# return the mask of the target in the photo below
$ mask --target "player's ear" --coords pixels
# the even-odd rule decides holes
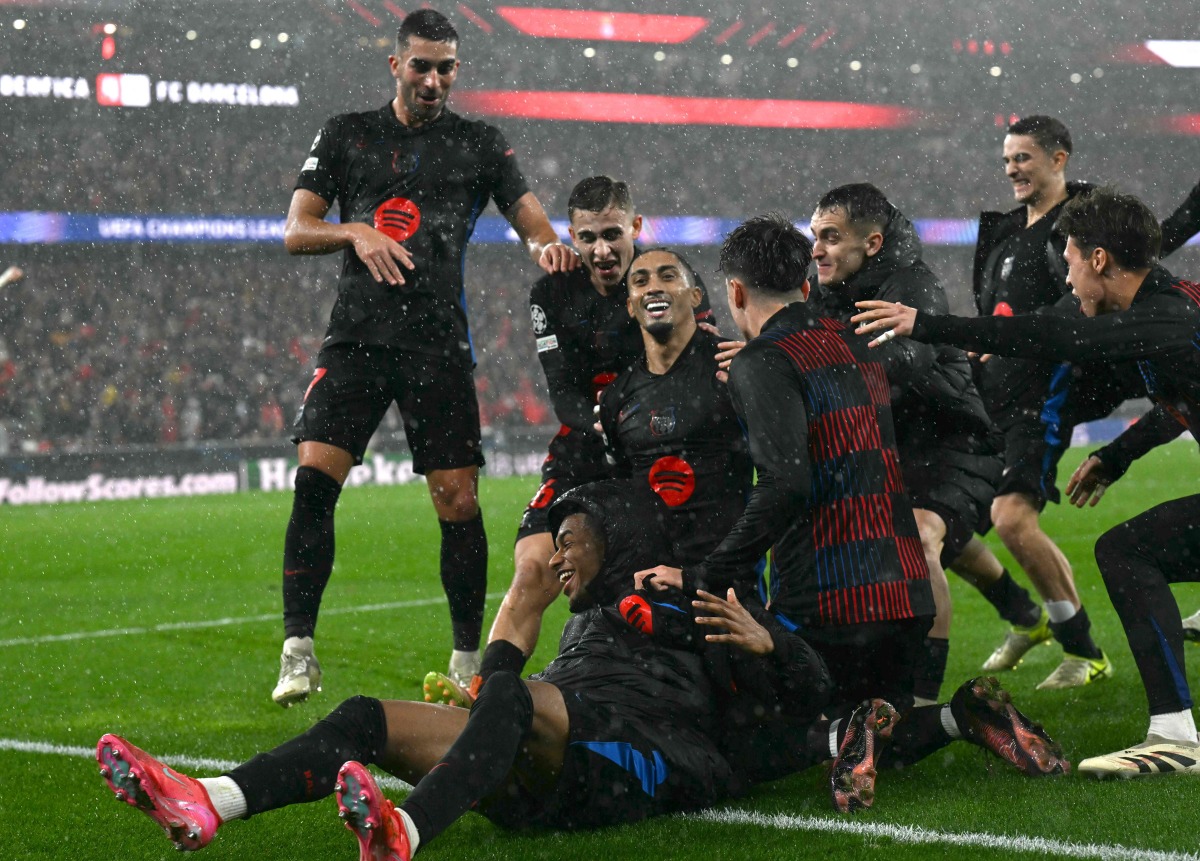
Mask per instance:
[[[632,238],[636,240],[640,235],[643,223],[643,219],[642,215],[638,214],[633,217],[631,224],[631,232]]]
[[[811,287],[807,277],[801,286],[801,294],[803,298],[803,301],[807,302],[810,295]]]
[[[627,297],[626,306],[628,315],[632,318],[635,317],[634,303],[632,297]]]
[[[699,287],[693,287],[692,289],[691,306],[693,309],[699,307],[702,301],[703,295]]]
[[[1095,273],[1099,275],[1103,273],[1113,261],[1107,250],[1101,247],[1097,247],[1091,252],[1089,261]]]
[[[874,231],[868,235],[866,242],[866,253],[867,257],[873,257],[881,250],[884,240],[883,234],[879,231]]]

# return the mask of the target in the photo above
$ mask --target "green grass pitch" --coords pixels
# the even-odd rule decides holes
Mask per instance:
[[[281,548],[291,497],[285,493],[0,509],[0,575],[7,601],[0,619],[0,857],[16,859],[160,859],[177,855],[151,821],[113,800],[84,751],[105,731],[117,732],[158,755],[240,761],[293,736],[350,694],[417,699],[424,671],[443,668],[450,648],[444,603],[390,609],[379,605],[439,598],[437,527],[423,486],[349,490],[338,510],[338,559],[317,636],[326,689],[313,702],[285,711],[270,702],[280,646],[279,589]],[[962,742],[905,771],[881,775],[875,809],[851,820],[833,815],[820,768],[766,787],[702,820],[673,818],[586,834],[509,834],[470,814],[420,854],[430,859],[691,858],[736,859],[1002,857],[1045,855],[1133,858],[1131,852],[1088,852],[1088,843],[1157,851],[1139,857],[1171,858],[1200,849],[1200,777],[1103,784],[1074,777],[1031,781]],[[1199,472],[1194,443],[1179,442],[1148,456],[1091,511],[1050,506],[1046,526],[1072,561],[1098,640],[1115,661],[1116,677],[1075,691],[1034,694],[1034,687],[1060,659],[1057,647],[1035,649],[1018,670],[1001,678],[1021,707],[1061,740],[1071,761],[1137,741],[1145,731],[1145,699],[1124,638],[1096,570],[1091,548],[1100,531],[1160,501],[1197,491]],[[328,799],[227,826],[204,853],[214,859],[353,859],[356,849]],[[972,674],[1003,636],[1004,626],[977,594],[952,577],[956,607],[945,696]],[[484,480],[482,492],[491,545],[490,592],[499,594],[509,584],[513,530],[534,480]],[[566,610],[554,607],[530,672],[551,658]],[[1200,587],[1187,584],[1174,590],[1186,615],[1200,606]],[[909,826],[935,835],[918,844],[887,826]],[[1189,647],[1190,677],[1196,687],[1199,650]],[[766,824],[747,822],[747,813],[786,816]],[[1062,462],[1067,475],[1084,453],[1072,450]],[[970,845],[955,845],[947,835],[966,835]],[[1056,841],[1039,849],[1022,838]]]

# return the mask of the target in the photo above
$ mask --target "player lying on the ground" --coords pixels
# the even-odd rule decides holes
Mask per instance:
[[[580,488],[558,500],[550,514],[558,545],[551,563],[575,614],[564,633],[559,657],[529,682],[503,671],[490,677],[470,711],[433,704],[356,697],[346,701],[307,732],[217,778],[194,779],[174,771],[115,735],[104,735],[97,746],[100,771],[118,797],[149,815],[181,849],[198,849],[208,844],[223,822],[337,793],[341,815],[360,840],[363,858],[407,858],[471,808],[500,825],[575,828],[634,821],[653,815],[708,806],[736,789],[734,775],[714,743],[717,699],[697,651],[669,648],[629,626],[612,604],[630,586],[632,573],[664,552],[653,495],[625,482],[604,481]],[[399,807],[384,799],[363,764],[373,764],[416,785]],[[724,626],[722,601],[710,601],[711,623]]]
[[[1067,203],[1058,227],[1067,237],[1068,278],[1085,316],[1074,319],[1045,315],[969,319],[923,314],[902,305],[872,301],[860,303],[860,333],[875,335],[874,343],[902,336],[997,354],[1050,357],[1071,361],[1136,362],[1156,407],[1112,443],[1088,457],[1068,481],[1067,493],[1074,505],[1095,504],[1136,458],[1189,430],[1200,440],[1200,356],[1195,339],[1200,327],[1200,285],[1178,280],[1157,263],[1161,230],[1151,211],[1135,198],[1103,188]],[[1096,543],[1096,561],[1125,631],[1145,688],[1151,715],[1146,741],[1127,749],[1081,762],[1078,770],[1092,775],[1129,777],[1168,773],[1200,773],[1200,748],[1184,666],[1182,621],[1168,584],[1200,579],[1200,494],[1162,504],[1104,533]]]

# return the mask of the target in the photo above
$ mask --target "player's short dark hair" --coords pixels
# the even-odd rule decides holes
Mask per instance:
[[[432,9],[420,9],[407,15],[397,30],[395,44],[395,52],[398,57],[407,47],[411,37],[416,37],[436,42],[459,42],[459,35],[451,22],[443,14]]]
[[[1061,150],[1068,154],[1072,153],[1072,140],[1070,132],[1060,120],[1046,115],[1032,115],[1019,120],[1008,127],[1006,134],[1031,137],[1042,150],[1048,154]]]
[[[568,202],[568,216],[571,217],[578,209],[593,212],[600,212],[611,206],[630,214],[634,212],[632,198],[626,183],[604,175],[585,178],[572,189]]]
[[[802,289],[812,257],[812,245],[808,238],[789,220],[776,212],[749,219],[730,233],[722,245],[720,255],[720,270],[728,277],[739,278],[749,289],[775,294],[789,294]]]
[[[650,253],[659,252],[667,253],[675,257],[680,264],[680,268],[685,274],[691,287],[699,287],[703,290],[702,282],[693,266],[682,254],[673,248],[666,246],[656,246],[648,248],[641,249],[634,258],[634,261]]]
[[[870,228],[881,230],[887,225],[891,215],[892,208],[884,193],[871,183],[854,183],[837,187],[826,193],[817,204],[817,211],[839,208],[843,211],[848,222],[857,233],[868,233]]]
[[[1075,196],[1066,203],[1054,227],[1059,233],[1073,240],[1086,255],[1102,247],[1123,270],[1140,270],[1149,268],[1157,263],[1161,247],[1161,229],[1157,219],[1149,208],[1135,196],[1121,193],[1110,187],[1102,187]]]

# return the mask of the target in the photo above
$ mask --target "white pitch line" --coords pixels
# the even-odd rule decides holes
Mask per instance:
[[[895,824],[866,822],[861,820],[798,816],[778,814],[772,815],[740,810],[708,810],[686,817],[694,820],[724,824],[752,825],[782,830],[814,831],[855,836],[863,838],[885,838],[908,844],[938,844],[1085,859],[1099,859],[1103,861],[1198,861],[1200,855],[1105,844],[1085,844],[1039,837],[993,834],[981,832],[949,832]]]
[[[65,642],[181,630],[195,630],[243,624],[280,621],[282,615],[277,612],[272,614],[183,622],[162,623],[151,626],[87,631],[0,640],[0,647],[26,646],[58,642]],[[446,603],[445,595],[433,598],[364,605],[352,607],[321,609],[321,616],[351,614],[428,606]],[[486,597],[493,600],[502,597],[504,593],[489,593]]]
[[[811,831],[847,835],[865,839],[884,838],[907,844],[956,846],[1104,861],[1200,861],[1200,855],[1106,844],[1085,844],[1047,838],[972,832],[949,832],[895,824],[866,822],[860,819],[773,815],[741,810],[707,810],[680,818],[726,825],[748,825],[790,831]],[[90,758],[95,756],[94,748],[0,738],[0,750]],[[237,766],[237,762],[210,758],[175,755],[156,757],[162,762],[180,768],[225,773]],[[410,790],[412,786],[395,777],[384,775],[377,778],[380,785],[393,790]]]

